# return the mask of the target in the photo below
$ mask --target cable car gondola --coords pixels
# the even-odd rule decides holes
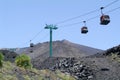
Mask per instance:
[[[82,34],[86,34],[88,32],[88,28],[86,26],[86,21],[83,21],[85,25],[81,28],[81,32]]]
[[[110,22],[110,18],[109,15],[105,15],[103,14],[100,18],[100,24],[102,25],[106,25]]]
[[[34,45],[33,43],[30,43],[30,51],[32,54]]]
[[[110,19],[109,15],[104,15],[102,11],[103,8],[104,10],[104,7],[101,7],[101,12],[102,16],[100,18],[100,24],[103,25],[108,25],[106,24],[110,23]]]
[[[81,32],[82,34],[86,34],[88,32],[88,28],[84,26],[84,27],[81,28]]]
[[[34,44],[32,43],[30,43],[30,47],[34,47]]]
[[[32,54],[34,45],[35,44],[31,43],[31,39],[30,41],[30,51]]]
[[[32,53],[33,51],[31,48],[30,52]]]

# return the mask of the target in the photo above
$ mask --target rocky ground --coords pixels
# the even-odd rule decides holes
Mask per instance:
[[[73,57],[69,58],[61,57],[56,57],[48,58],[41,62],[33,60],[33,63],[34,67],[38,68],[39,69],[49,69],[53,71],[59,70],[64,73],[70,74],[70,75],[75,77],[76,79],[77,80],[120,80],[120,45],[109,49],[102,53],[97,53],[97,54],[85,57],[80,58],[82,57],[77,58]]]
[[[77,80],[120,80],[120,63],[116,61],[113,61],[111,57],[98,57],[100,58],[94,57],[95,58],[91,57],[85,57],[83,58],[49,58],[45,60],[45,61],[41,63],[41,66],[35,65],[35,61],[34,64],[34,65],[36,68],[43,69],[49,69],[53,71],[59,70],[64,73],[70,74],[70,75],[75,77],[76,79]]]
[[[0,68],[0,80],[74,80],[76,79],[68,74],[61,73],[59,70],[54,71],[54,72],[48,69],[40,70],[34,69],[36,68],[27,69],[21,68],[23,67],[18,67],[13,63],[6,61],[3,62],[3,66],[4,67]]]
[[[118,46],[111,48],[107,50],[102,53],[98,53],[93,55],[82,57],[51,57],[50,59],[50,57],[43,59],[45,57],[39,58],[39,57],[32,59],[32,63],[34,68],[36,68],[40,70],[50,70],[54,73],[56,73],[56,71],[59,71],[67,75],[69,75],[73,77],[77,80],[120,80],[120,45],[119,44]],[[69,78],[65,79],[60,79],[63,80],[72,80]],[[52,80],[54,79],[50,78],[48,79]],[[19,71],[18,72],[19,74]]]

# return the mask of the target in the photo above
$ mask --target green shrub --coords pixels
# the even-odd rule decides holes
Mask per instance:
[[[112,53],[111,57],[113,61],[116,61],[120,63],[120,58],[117,53]]]
[[[15,60],[16,65],[20,67],[29,68],[33,67],[32,66],[30,57],[25,54],[20,54],[22,55],[17,56]]]
[[[3,62],[2,62],[4,59],[4,57],[2,53],[0,51],[0,67],[4,66],[3,65]]]
[[[65,80],[75,80],[75,78],[67,74],[65,74],[59,71],[56,71],[56,74],[60,79]]]

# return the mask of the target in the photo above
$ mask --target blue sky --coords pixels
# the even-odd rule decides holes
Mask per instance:
[[[36,44],[44,42],[49,41],[49,30],[44,29],[46,23],[47,24],[52,24],[57,25],[58,29],[53,31],[53,41],[66,39],[74,43],[78,43],[79,44],[88,46],[101,49],[105,49],[104,50],[109,48],[120,44],[120,40],[119,36],[120,32],[120,8],[115,10],[114,9],[118,7],[120,7],[120,1],[118,0],[0,0],[0,48],[13,48],[24,47],[28,47],[31,39],[32,39],[32,42]],[[104,25],[100,25],[100,21],[99,18],[101,14],[100,7],[108,5],[108,4],[111,4],[110,5],[103,9],[103,13],[109,14],[111,21],[108,25],[102,26]],[[63,23],[57,24],[55,24],[65,20],[79,16],[91,11],[96,10],[97,8],[97,11],[88,15],[83,16]],[[86,34],[81,34],[81,27],[85,25],[81,21],[86,21],[86,25],[88,28],[89,32]],[[78,23],[79,24],[72,25],[70,25],[74,23]],[[115,2],[113,1],[117,1],[113,4],[109,3]],[[38,33],[40,34],[36,36],[37,32]],[[98,16],[95,18],[93,17]],[[90,19],[89,21],[86,20]],[[95,19],[91,19],[92,18],[93,18]]]

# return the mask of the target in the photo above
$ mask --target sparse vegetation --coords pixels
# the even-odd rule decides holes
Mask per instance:
[[[0,51],[0,69],[3,65],[3,62],[2,62],[4,59],[4,57],[2,53]]]
[[[50,80],[48,79],[53,80],[58,80],[56,79],[62,80],[76,80],[67,75],[65,75],[59,71],[57,72],[53,72],[49,70],[38,70],[34,68],[30,69],[26,69],[22,67],[18,67],[12,63],[8,61],[6,62],[7,61],[3,61],[3,67],[1,71],[0,69],[0,80]],[[48,76],[50,77],[46,77],[46,75]]]
[[[76,79],[71,76],[67,74],[61,73],[60,71],[56,71],[58,77],[63,80],[74,80]]]
[[[7,63],[5,59],[6,58],[9,58],[8,57],[8,55],[5,51],[5,58],[0,58],[1,59],[3,63],[2,66],[3,66],[0,70],[0,80],[105,80],[119,80],[120,78],[119,71],[120,73],[120,46],[108,50],[103,53],[86,57],[82,57],[76,58],[77,57],[71,58],[73,57],[68,58],[64,57],[57,57],[47,58],[46,56],[45,60],[41,60],[40,61],[41,57],[37,57],[32,61],[34,66],[34,68],[30,68],[32,67],[31,64],[30,57],[25,54],[19,54],[19,56],[15,57],[14,56],[10,57],[12,56],[9,57],[10,59],[7,60]],[[14,59],[11,63],[9,60],[13,58],[14,57]],[[37,70],[38,68],[40,70]],[[2,53],[4,54],[3,51]],[[2,60],[4,59],[4,61]],[[36,67],[37,69],[35,69]],[[11,56],[11,53],[10,54]],[[31,57],[31,54],[30,55]],[[36,59],[37,58],[39,59]],[[41,62],[38,62],[39,61]],[[16,63],[13,63],[14,62]]]
[[[28,68],[32,68],[32,63],[31,65],[30,57],[25,54],[20,54],[22,55],[17,56],[15,60],[16,65],[20,67]]]
[[[114,60],[120,63],[120,58],[117,53],[112,53],[111,56],[112,60],[114,61]]]

